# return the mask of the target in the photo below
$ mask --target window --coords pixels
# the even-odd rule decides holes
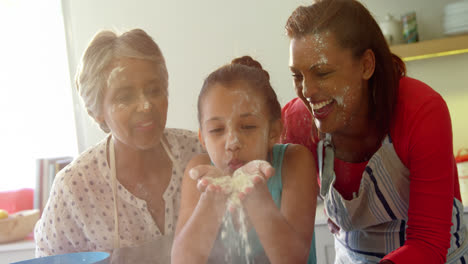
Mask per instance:
[[[1,174],[0,191],[11,190],[22,188],[35,188],[36,174],[36,159],[41,158],[61,156],[77,156],[77,143],[71,91],[71,85],[67,59],[65,34],[60,1],[14,0],[0,0],[0,23],[2,27],[0,46],[0,159]]]

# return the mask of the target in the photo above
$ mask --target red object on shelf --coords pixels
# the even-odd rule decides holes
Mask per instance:
[[[468,161],[468,149],[464,148],[459,150],[456,157],[455,158],[456,162],[459,163]]]
[[[0,209],[6,210],[10,214],[20,211],[25,210],[33,209],[34,189],[30,188],[24,188],[22,189],[14,190],[10,191],[6,191],[0,192]]]

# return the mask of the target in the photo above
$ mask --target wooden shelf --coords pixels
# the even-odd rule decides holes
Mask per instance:
[[[395,45],[390,47],[391,51],[395,54],[401,57],[404,61],[408,61],[424,59],[436,57],[452,55],[464,53],[468,53],[468,34],[462,35],[443,38],[407,44]]]

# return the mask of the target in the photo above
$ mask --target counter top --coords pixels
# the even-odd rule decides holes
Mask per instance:
[[[32,239],[24,239],[26,240],[22,240],[14,242],[8,243],[0,244],[0,252],[8,252],[21,250],[30,249],[35,249],[35,241]]]
[[[10,263],[22,261],[34,258],[35,256],[35,243],[33,239],[25,239],[23,240],[17,241],[9,243],[0,244],[0,263]]]

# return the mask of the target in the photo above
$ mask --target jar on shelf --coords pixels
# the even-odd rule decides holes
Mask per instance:
[[[401,22],[390,14],[387,14],[384,21],[382,21],[379,25],[384,36],[388,44],[391,45],[399,44],[404,43],[403,34],[403,30]]]
[[[401,17],[401,19],[403,26],[403,34],[404,42],[408,43],[412,43],[417,42],[419,41],[418,26],[417,28],[416,12],[413,11],[406,14]]]

